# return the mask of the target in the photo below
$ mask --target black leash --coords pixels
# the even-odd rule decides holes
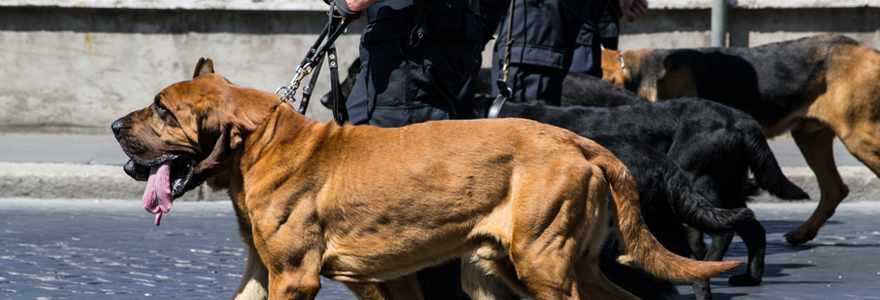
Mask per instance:
[[[498,118],[501,108],[506,101],[510,96],[512,92],[510,87],[502,80],[498,80],[496,83],[499,89],[499,94],[493,102],[488,111],[487,118]]]
[[[283,86],[276,89],[276,94],[285,89],[279,101],[292,104],[296,100],[294,96],[301,82],[307,75],[313,74],[309,84],[303,88],[303,95],[298,112],[305,115],[314,86],[317,81],[318,75],[325,56],[329,57],[329,66],[331,73],[331,94],[335,103],[333,110],[333,116],[337,123],[341,125],[348,119],[344,101],[340,95],[338,71],[338,59],[335,46],[335,41],[346,29],[353,19],[342,17],[334,13],[335,6],[331,5],[328,13],[329,20],[316,41],[296,70],[296,74],[288,86]]]
[[[512,88],[507,83],[509,71],[510,57],[510,47],[513,42],[512,35],[512,21],[514,9],[514,0],[511,0],[508,14],[507,31],[507,41],[505,44],[505,53],[502,70],[503,78],[496,80],[496,84],[499,90],[499,94],[493,102],[489,110],[487,117],[490,118],[497,118],[501,108],[506,100],[512,96]]]

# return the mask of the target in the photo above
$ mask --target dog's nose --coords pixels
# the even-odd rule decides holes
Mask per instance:
[[[115,121],[111,124],[111,128],[115,136],[117,136],[120,134],[121,130],[123,127],[123,123],[121,119]]]

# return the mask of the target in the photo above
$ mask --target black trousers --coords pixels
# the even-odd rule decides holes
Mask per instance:
[[[600,36],[598,32],[598,24],[609,2],[608,0],[516,0],[514,4],[513,14],[502,19],[500,23],[500,31],[494,47],[492,66],[492,77],[501,80],[507,40],[507,31],[511,32],[510,58],[508,84],[514,92],[513,101],[525,101],[539,99],[552,103],[560,103],[562,82],[569,70],[602,77],[601,64]],[[508,19],[512,17],[514,21],[508,29]],[[493,94],[497,94],[497,87],[493,86]]]
[[[432,120],[458,119],[456,108],[458,96],[473,70],[481,46],[478,40],[471,43],[456,41],[424,38],[414,48],[408,39],[393,39],[371,42],[361,42],[360,55],[362,66],[347,102],[348,113],[352,124],[368,124],[383,127],[397,127]]]

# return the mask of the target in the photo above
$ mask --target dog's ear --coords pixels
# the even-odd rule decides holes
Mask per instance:
[[[220,135],[216,142],[212,151],[207,158],[201,161],[194,169],[194,173],[206,178],[213,176],[226,168],[223,166],[229,164],[229,157],[233,149],[237,148],[242,142],[241,130],[233,122],[224,122]]]
[[[195,68],[195,70],[193,74],[193,78],[196,78],[202,75],[210,73],[214,73],[213,64],[212,60],[209,58],[200,58]]]
[[[200,116],[198,121],[199,141],[202,153],[210,152],[207,157],[200,162],[195,168],[194,173],[199,174],[206,172],[206,178],[223,169],[223,165],[228,161],[229,155],[243,142],[242,134],[241,121],[234,110],[230,110],[225,106],[217,104],[225,101],[220,98],[215,96],[209,96],[202,99],[199,105],[193,108],[196,115]],[[213,147],[209,148],[211,144]]]

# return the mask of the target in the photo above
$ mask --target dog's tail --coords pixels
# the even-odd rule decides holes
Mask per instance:
[[[609,184],[612,196],[614,200],[610,203],[615,233],[623,247],[648,273],[663,279],[689,282],[712,277],[718,274],[733,269],[745,262],[739,261],[730,261],[712,262],[698,261],[673,254],[662,246],[649,231],[641,216],[638,194],[634,179],[622,162],[609,151],[596,144],[587,147],[586,143],[591,140],[583,139],[583,147],[586,157],[592,157],[591,161],[602,169]],[[587,154],[587,149],[598,149],[598,154],[595,150]]]
[[[640,299],[649,300],[669,300],[674,299],[680,294],[672,282],[655,277],[648,274],[642,269],[621,264],[616,260],[616,256],[606,251],[599,252],[599,267],[603,274],[613,283]]]
[[[783,174],[779,165],[766,140],[765,136],[758,123],[750,118],[746,118],[749,120],[737,122],[737,126],[744,135],[744,139],[750,159],[749,166],[754,175],[756,181],[759,186],[773,195],[781,199],[788,200],[798,200],[809,199],[809,195],[799,187],[793,183]]]
[[[682,170],[678,169],[677,171],[662,178],[667,184],[666,188],[667,198],[676,215],[681,217],[682,222],[703,232],[711,234],[719,234],[729,232],[741,224],[746,222],[755,220],[755,216],[753,211],[747,208],[726,209],[718,207],[712,204],[702,195],[693,189],[692,184]]]

